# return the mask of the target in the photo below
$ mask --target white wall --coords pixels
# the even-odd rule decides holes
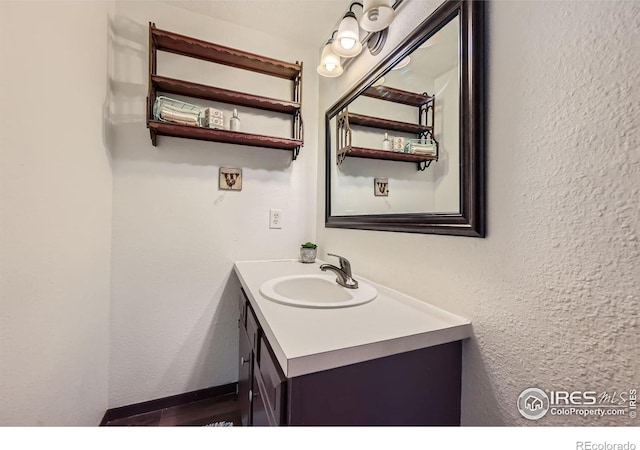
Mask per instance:
[[[102,2],[17,2],[0,2],[0,195],[0,425],[28,426],[45,425],[97,425],[106,409],[107,400],[112,178],[108,153],[103,140],[103,111],[107,82],[107,21],[110,4]]]
[[[518,395],[526,387],[606,391],[627,390],[640,385],[640,323],[637,317],[640,305],[640,192],[638,186],[640,178],[640,93],[636,86],[640,75],[639,2],[497,2],[487,4],[488,45],[487,70],[487,138],[488,237],[481,239],[323,228],[323,190],[319,190],[318,217],[320,250],[348,256],[356,272],[472,319],[475,337],[464,344],[463,367],[462,422],[466,425],[531,425],[515,408]],[[437,6],[437,2],[412,1],[404,5],[392,27],[385,54]],[[322,113],[376,61],[366,54],[353,63],[343,78],[321,82]],[[547,416],[536,425],[632,425],[628,419]],[[319,156],[319,178],[324,179],[323,155]]]
[[[291,40],[285,40],[157,2],[120,2],[112,19],[113,30],[110,105],[114,153],[113,268],[109,407],[115,407],[237,381],[237,282],[231,274],[234,260],[297,258],[300,244],[315,239],[316,183],[318,100],[318,76],[315,71],[318,52]],[[283,60],[304,62],[303,117],[305,124],[305,144],[297,160],[292,163],[290,152],[161,137],[153,148],[146,128],[144,103],[147,89],[147,37],[149,20],[164,29]],[[268,77],[217,65],[212,73],[212,64],[163,55],[157,69],[188,80],[287,99],[290,84],[285,92]],[[239,108],[243,130],[286,135],[282,121],[262,120],[248,109]],[[243,168],[243,191],[239,192],[218,191],[218,167]],[[282,230],[268,229],[269,208],[282,208],[284,221]]]

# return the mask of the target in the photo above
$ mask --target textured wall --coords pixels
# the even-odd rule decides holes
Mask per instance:
[[[104,2],[0,2],[0,191],[0,425],[30,426],[45,425],[98,425],[106,408],[107,398],[112,179],[109,160],[103,139],[103,108],[106,92],[108,12],[112,6]]]
[[[465,425],[639,425],[625,418],[546,417],[535,423],[520,417],[515,405],[521,390],[531,386],[552,389],[611,391],[637,388],[640,383],[640,324],[638,320],[640,277],[640,92],[637,85],[640,78],[640,4],[635,2],[491,2],[487,5],[488,33],[487,86],[488,235],[485,239],[328,229],[319,224],[319,239],[322,252],[335,252],[349,257],[356,272],[472,319],[475,336],[464,346],[462,418]],[[368,55],[353,63],[343,80],[323,80],[321,86],[322,112],[375,61]],[[391,31],[391,42],[396,42],[434,7],[436,2],[410,2],[403,7]],[[323,196],[320,190],[318,219],[323,220]],[[321,157],[318,171],[322,180],[324,175]]]
[[[318,89],[314,63],[317,57],[315,49],[158,2],[119,2],[112,23],[113,30],[110,104],[114,159],[113,266],[109,407],[115,407],[237,381],[237,283],[231,274],[234,260],[296,258],[300,243],[315,239],[315,204],[317,128],[310,125],[317,122]],[[290,152],[164,137],[160,136],[157,147],[152,146],[145,124],[144,100],[147,88],[147,45],[148,21],[156,22],[157,27],[288,61],[304,60],[303,116],[306,124],[305,145],[298,159],[292,163]],[[284,93],[271,83],[279,80],[238,70],[177,57],[162,55],[157,69],[188,80],[230,88],[282,98],[289,96],[290,83]],[[218,167],[243,168],[243,188],[241,192],[218,191]],[[239,108],[244,131],[256,126],[273,126],[274,121],[261,123],[249,110]],[[280,208],[283,212],[283,229],[268,229],[269,208]],[[261,131],[269,135],[276,130],[266,128]]]

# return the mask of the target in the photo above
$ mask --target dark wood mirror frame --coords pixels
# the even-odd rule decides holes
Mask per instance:
[[[481,237],[485,237],[485,197],[484,116],[484,1],[448,0],[428,17],[379,64],[375,67],[349,92],[340,99],[325,113],[326,159],[325,225],[329,228],[341,228]],[[373,82],[439,30],[457,15],[460,21],[460,174],[460,213],[425,213],[335,216],[331,215],[331,163],[332,141],[330,120],[370,86]]]

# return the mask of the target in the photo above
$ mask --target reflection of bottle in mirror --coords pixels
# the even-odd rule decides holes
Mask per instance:
[[[385,133],[384,138],[382,142],[382,150],[392,151],[392,146],[391,142],[388,137],[388,133]]]
[[[230,120],[230,130],[233,131],[240,131],[240,120],[238,116],[237,109],[233,109],[233,115]]]

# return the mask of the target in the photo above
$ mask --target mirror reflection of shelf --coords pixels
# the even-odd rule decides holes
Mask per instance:
[[[149,23],[149,90],[147,108],[147,123],[153,145],[157,146],[157,136],[161,135],[207,141],[278,149],[291,151],[295,161],[303,142],[303,124],[301,114],[302,82],[302,63],[291,63],[227,47],[156,28],[154,23]],[[291,138],[286,138],[173,123],[155,120],[152,111],[158,92],[220,102],[290,115],[293,122]],[[255,72],[270,76],[291,80],[293,84],[292,101],[271,98],[157,75],[157,51],[162,51]]]
[[[421,94],[402,90],[385,86],[372,86],[365,90],[362,94],[364,96],[370,97],[401,104],[418,107],[425,105],[431,102],[435,99],[434,96],[429,96],[425,93]]]
[[[418,164],[418,170],[424,170],[433,161],[437,160],[437,155],[421,155],[374,149],[359,147],[349,147],[345,149],[345,156],[360,158],[383,160],[409,162]]]
[[[417,163],[418,170],[423,171],[434,161],[438,161],[439,151],[439,146],[434,137],[434,110],[435,96],[430,96],[425,93],[420,94],[384,86],[375,86],[365,90],[362,95],[386,101],[408,105],[418,108],[418,123],[404,122],[352,113],[347,108],[336,116],[337,126],[337,148],[336,159],[339,166],[346,157],[352,157]],[[352,146],[352,125],[379,129],[383,130],[414,134],[420,139],[428,138],[433,141],[435,148],[435,154],[431,155],[417,154]]]
[[[425,133],[433,129],[431,126],[405,122],[396,121],[392,120],[363,115],[353,113],[349,113],[349,123],[352,125],[356,125],[393,131],[416,134]]]

